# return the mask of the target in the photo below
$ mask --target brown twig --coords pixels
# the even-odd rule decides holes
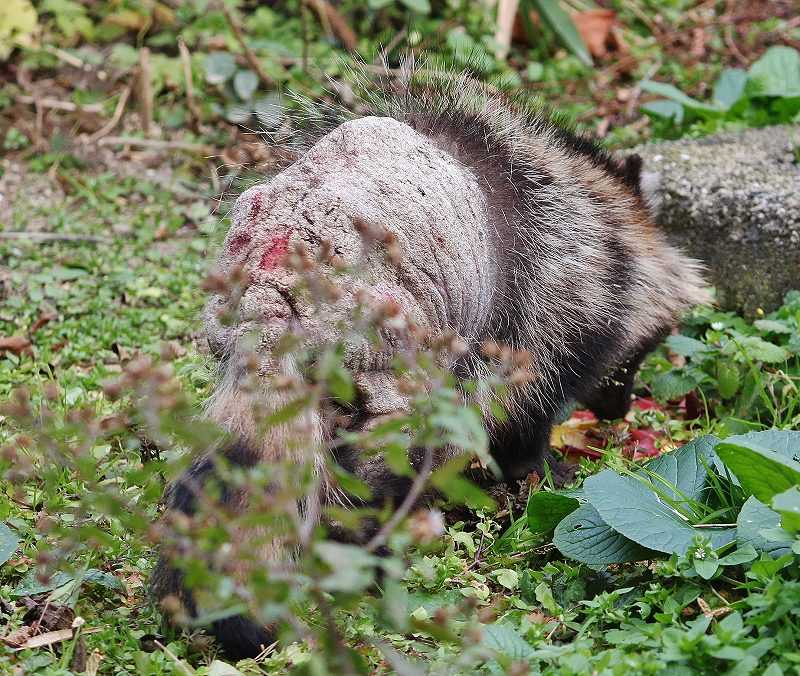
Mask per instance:
[[[109,121],[94,133],[87,138],[87,143],[95,143],[112,132],[119,122],[123,114],[126,105],[132,91],[132,86],[130,83],[121,93],[114,111]]]
[[[38,100],[38,105],[44,108],[73,112],[101,113],[103,110],[103,105],[99,103],[85,104],[76,104],[72,102],[49,98],[42,98]],[[37,105],[37,100],[35,97],[28,95],[18,95],[15,100],[20,103]]]
[[[41,241],[75,241],[99,243],[110,243],[114,240],[100,236],[63,233],[37,232],[15,231],[0,231],[0,240],[18,240]]]
[[[495,54],[498,59],[505,59],[510,48],[514,22],[518,10],[519,0],[499,0],[497,12],[497,29],[495,35],[495,40],[497,47]]]
[[[150,53],[149,49],[145,47],[140,50],[138,85],[139,83],[138,96],[140,107],[140,115],[141,125],[145,136],[149,136],[153,128],[153,94],[151,82]]]
[[[391,533],[408,514],[414,506],[421,495],[424,489],[431,472],[433,460],[433,451],[426,447],[423,462],[405,498],[399,507],[390,518],[366,545],[366,551],[372,552],[384,544]]]
[[[301,35],[302,41],[302,55],[301,59],[303,73],[307,73],[308,67],[308,56],[309,48],[307,7],[305,3],[300,3],[300,10]]]
[[[351,52],[356,52],[358,48],[358,38],[355,32],[344,17],[335,6],[325,0],[304,0],[306,4],[311,5],[316,11],[326,33],[332,34],[337,37],[346,49]]]
[[[194,97],[193,81],[191,61],[191,57],[188,49],[183,39],[179,39],[178,45],[183,71],[186,89],[187,105],[196,128],[201,123],[201,114]]]
[[[274,81],[264,70],[256,55],[246,43],[244,34],[242,28],[228,7],[223,3],[221,3],[221,8],[233,32],[235,37],[241,48],[248,63],[265,86],[271,88],[275,85]]]
[[[180,672],[188,676],[191,676],[196,672],[188,666],[182,661],[166,646],[157,640],[154,640],[155,645],[164,652],[164,653],[176,666]]]
[[[60,60],[72,66],[83,70],[87,69],[87,64],[81,59],[60,48],[55,47],[48,45],[44,45],[41,49],[55,56]]]
[[[407,28],[403,27],[400,31],[397,32],[386,46],[381,49],[379,54],[373,61],[373,65],[380,65],[384,57],[388,57],[394,50],[405,38],[407,34]]]
[[[107,137],[102,139],[97,143],[100,145],[126,145],[154,149],[162,149],[181,150],[209,155],[213,155],[214,151],[213,147],[208,145],[177,141],[170,141],[154,139],[148,139],[133,137]]]

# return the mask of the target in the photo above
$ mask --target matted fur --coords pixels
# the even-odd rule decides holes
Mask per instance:
[[[619,161],[587,140],[563,129],[546,113],[520,99],[510,98],[463,75],[409,69],[404,77],[387,79],[376,91],[373,81],[363,82],[366,95],[357,112],[314,106],[308,110],[313,122],[293,139],[298,161],[277,179],[277,189],[298,190],[297,205],[308,199],[317,217],[313,179],[305,190],[295,182],[307,158],[332,143],[359,143],[373,134],[375,145],[361,148],[365,154],[385,152],[388,140],[401,139],[419,149],[435,169],[471,191],[448,211],[460,223],[484,229],[478,239],[466,237],[472,252],[452,266],[448,260],[439,268],[464,273],[429,291],[432,298],[420,299],[420,293],[384,267],[390,287],[406,295],[420,321],[437,334],[453,331],[464,339],[468,351],[451,366],[459,378],[483,380],[490,372],[480,350],[487,339],[530,352],[534,378],[510,395],[508,420],[501,424],[486,415],[493,453],[506,473],[517,477],[540,465],[554,418],[569,400],[583,400],[602,415],[619,416],[627,410],[633,375],[642,358],[691,306],[709,301],[698,263],[680,254],[652,224],[638,158]],[[216,312],[225,299],[211,299],[206,316],[209,338],[216,350],[228,354],[220,382],[209,406],[210,416],[245,442],[228,457],[240,465],[305,458],[318,452],[332,432],[332,422],[315,413],[262,435],[253,414],[253,403],[275,411],[286,399],[267,387],[244,388],[244,374],[237,361],[242,330],[221,325]],[[314,329],[306,334],[316,343],[338,339],[314,316],[298,311],[290,295],[289,272],[274,267],[271,257],[258,283],[245,293],[243,301],[251,315],[267,304],[281,321],[263,332],[259,349],[263,354],[286,324],[287,302],[296,318]],[[383,415],[403,406],[386,375],[386,357],[355,350],[349,360],[365,399],[363,416]],[[238,617],[214,628],[235,655],[252,654],[266,635]],[[355,456],[341,459],[345,467],[369,483],[378,499],[397,490],[399,485],[380,461],[363,462]],[[270,194],[259,187],[242,195],[234,210],[234,222],[264,222],[260,200],[254,218],[253,196]],[[174,593],[189,601],[169,563],[162,561],[155,581],[158,596]],[[345,209],[335,216],[344,222],[338,233],[351,240],[353,213]],[[324,499],[346,502],[346,497],[322,480]],[[254,234],[256,260],[264,261],[264,233]],[[279,543],[266,543],[265,558],[281,556]],[[225,246],[229,253],[241,234],[234,225]],[[192,504],[173,498],[171,508],[191,512]],[[303,424],[308,444],[301,449],[294,442]],[[292,361],[261,372],[292,371]],[[446,286],[455,279],[475,279],[468,284]],[[305,230],[324,227],[309,217]],[[389,394],[377,403],[383,381]],[[418,228],[437,228],[422,221]]]

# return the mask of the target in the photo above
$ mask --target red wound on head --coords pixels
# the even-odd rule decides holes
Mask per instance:
[[[232,238],[228,246],[228,249],[231,255],[237,255],[241,252],[243,248],[249,244],[251,240],[251,236],[246,233],[239,233]]]
[[[256,193],[253,197],[251,204],[251,207],[249,215],[249,219],[251,222],[256,220],[260,213],[262,206],[262,201],[263,197],[261,193]]]
[[[259,267],[263,270],[271,270],[277,267],[288,252],[289,247],[290,231],[274,236],[267,246],[262,255]]]

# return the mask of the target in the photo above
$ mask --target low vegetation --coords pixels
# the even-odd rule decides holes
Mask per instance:
[[[411,384],[436,382],[435,396],[418,395],[411,414],[346,441],[386,455],[397,472],[410,473],[405,450],[455,443],[468,452],[428,479],[444,495],[434,508],[409,511],[395,524],[390,510],[330,513],[346,527],[365,516],[378,518],[389,553],[333,542],[324,528],[309,531],[291,508],[314,483],[313,473],[280,466],[249,474],[230,470],[227,480],[253,486],[292,476],[284,491],[249,520],[208,506],[193,523],[157,522],[164,485],[222,434],[199,417],[215,374],[198,328],[209,264],[226,230],[224,199],[276,160],[249,128],[275,135],[291,132],[286,90],[353,106],[345,61],[353,50],[370,64],[384,44],[392,68],[410,47],[469,66],[499,87],[528,88],[613,145],[798,120],[800,95],[799,33],[789,4],[639,0],[619,3],[593,33],[573,17],[580,45],[560,14],[531,20],[502,56],[489,4],[417,2],[264,3],[14,1],[0,18],[0,126],[0,194],[0,382],[3,489],[0,494],[0,661],[8,671],[49,674],[470,673],[793,674],[800,659],[800,431],[800,322],[800,292],[790,292],[780,308],[753,318],[701,307],[643,365],[632,410],[624,420],[600,421],[584,410],[568,410],[553,433],[554,462],[522,483],[495,484],[477,409],[461,404],[457,387],[428,351],[397,367]],[[190,581],[211,592],[203,600],[203,620],[243,610],[279,625],[282,642],[233,667],[196,623],[170,630],[162,621],[181,607],[153,608],[144,590],[158,544],[177,549]],[[247,561],[247,543],[235,534],[254,528],[282,528],[307,554],[282,579],[252,571],[244,583],[231,574],[209,574],[203,562],[214,556]],[[294,383],[297,403],[269,422],[275,424],[328,396],[347,406],[354,388],[334,345],[306,383]],[[501,390],[515,377],[514,356],[487,345],[496,366],[493,386]],[[546,14],[548,4],[602,12],[601,8],[540,1],[523,7]],[[356,495],[364,488],[341,471],[337,478]],[[344,24],[316,9],[331,5]],[[141,91],[141,72],[148,73],[149,95]]]

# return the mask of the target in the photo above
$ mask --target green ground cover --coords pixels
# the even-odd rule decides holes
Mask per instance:
[[[791,292],[780,310],[754,320],[701,308],[643,367],[634,408],[624,421],[600,422],[575,413],[557,428],[553,445],[576,464],[575,477],[564,484],[547,475],[518,486],[487,487],[494,506],[476,507],[483,494],[467,490],[451,499],[442,535],[430,540],[412,529],[399,529],[382,579],[373,586],[371,564],[351,549],[318,551],[311,570],[330,586],[317,598],[304,587],[293,600],[310,638],[278,646],[260,658],[231,666],[199,628],[168,629],[144,592],[156,556],[148,524],[157,518],[165,476],[172,476],[196,429],[193,417],[209,392],[215,369],[199,332],[204,279],[227,226],[221,192],[232,194],[273,160],[255,137],[234,124],[276,132],[285,122],[276,103],[288,87],[315,98],[348,96],[346,86],[324,94],[321,71],[336,78],[343,73],[343,36],[315,14],[314,3],[228,4],[267,76],[253,72],[223,11],[203,3],[43,1],[35,4],[37,33],[27,34],[22,1],[0,20],[0,41],[9,16],[18,18],[18,46],[0,66],[9,84],[0,91],[0,136],[2,140],[0,226],[3,232],[77,236],[0,238],[0,383],[3,486],[0,503],[0,657],[3,672],[144,674],[325,673],[788,674],[800,671],[800,574],[795,473],[800,469],[800,443],[796,436],[744,437],[749,433],[800,428],[800,295]],[[536,27],[538,39],[514,43],[507,61],[495,58],[493,13],[481,3],[338,2],[367,61],[400,34],[397,50],[411,46],[479,67],[478,75],[504,87],[529,89],[614,145],[797,119],[793,58],[786,50],[784,91],[765,93],[772,69],[756,65],[770,46],[790,50],[800,39],[789,3],[706,3],[636,0],[612,5],[626,45],[589,66],[562,44],[557,30]],[[78,137],[101,130],[130,82],[144,45],[151,49],[153,125],[183,150],[84,146]],[[136,396],[173,397],[169,377],[150,374],[121,395],[110,386],[141,354],[170,367],[180,390],[168,443],[155,443],[135,406]],[[607,508],[603,497],[628,488],[647,505],[668,506],[638,530]],[[85,623],[68,640],[17,650],[46,608],[65,608],[64,617],[38,620],[48,630],[65,629],[79,616]],[[592,540],[568,538],[586,512],[615,539],[619,561],[594,553]],[[46,83],[38,92],[71,104],[101,104],[98,112],[48,110],[40,115],[24,98],[39,79]],[[723,110],[702,107],[736,83],[713,86],[726,67],[753,76]],[[656,552],[646,537],[651,523],[689,533],[673,549]],[[191,110],[176,37],[188,45],[195,91]],[[131,111],[113,134],[143,137]],[[736,464],[728,443],[750,458],[755,477]],[[362,578],[329,581],[337,567],[364,572]],[[757,479],[772,472],[781,478],[769,491]],[[197,146],[219,150],[210,164]],[[674,90],[639,84],[644,80],[669,83]],[[664,451],[662,456],[642,471],[643,461]]]

